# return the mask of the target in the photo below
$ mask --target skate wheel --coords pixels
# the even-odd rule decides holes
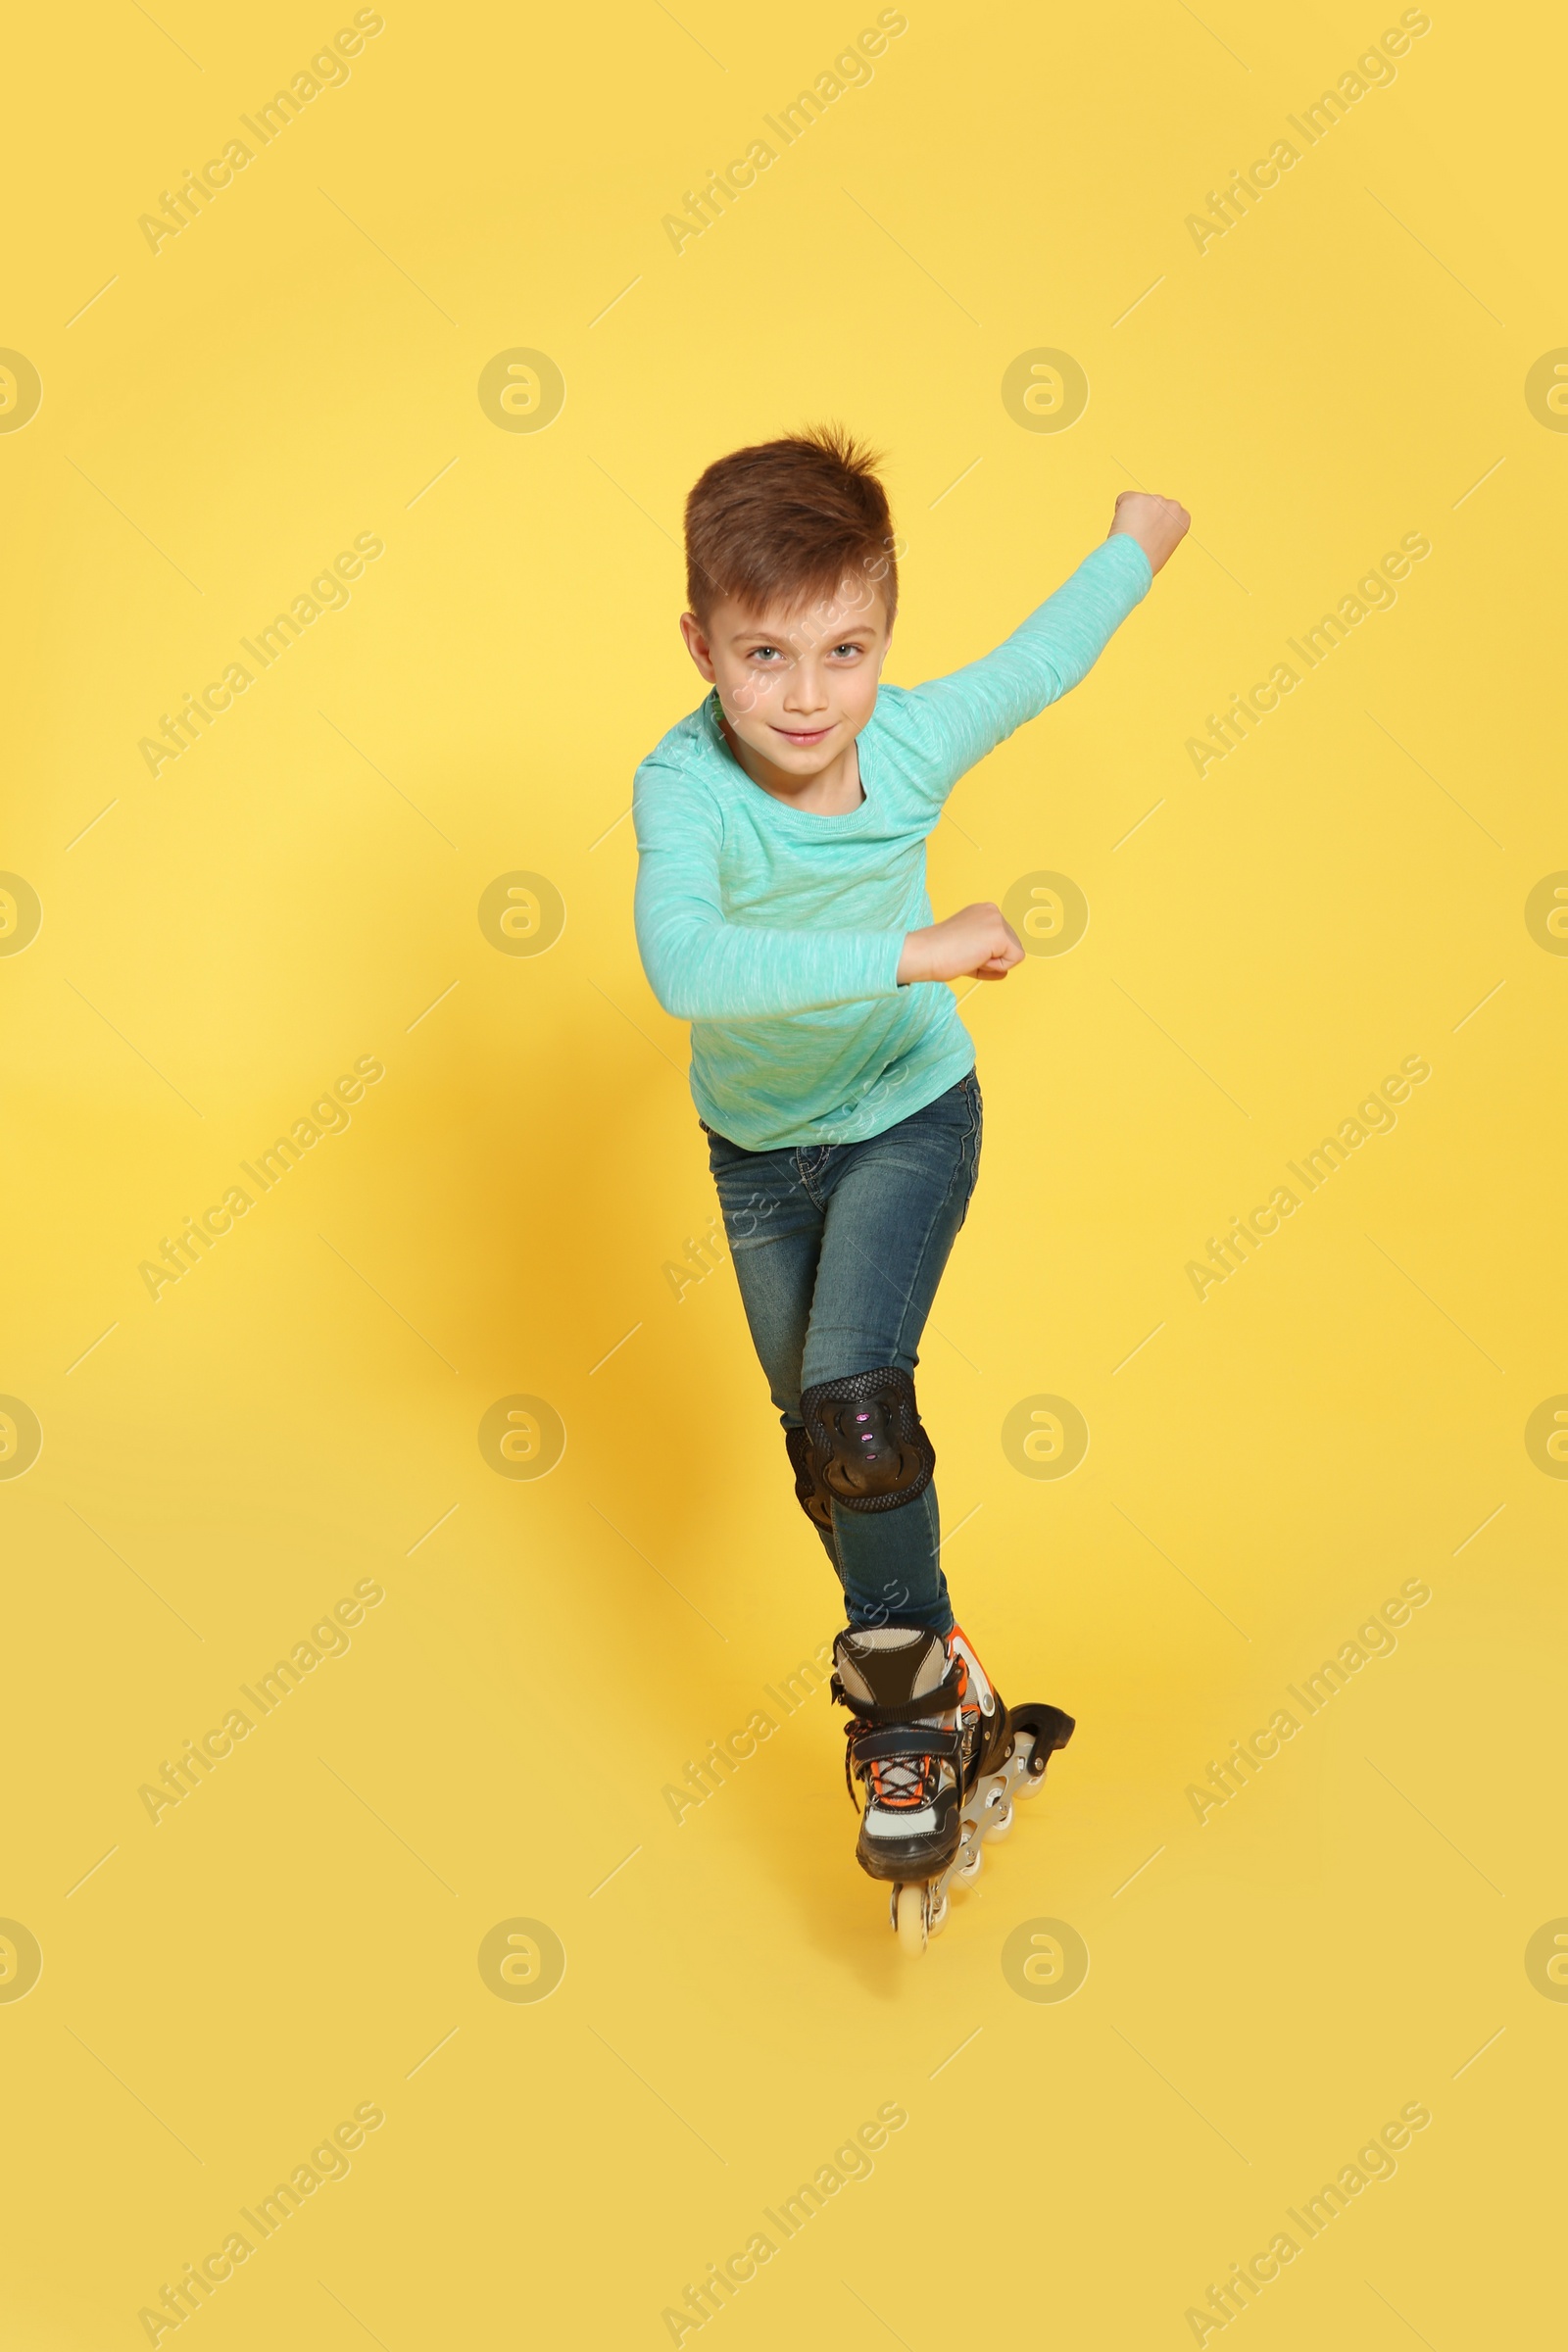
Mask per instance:
[[[907,1957],[916,1958],[923,1955],[927,1943],[926,1889],[924,1884],[907,1884],[897,1886],[894,1899],[894,1924],[900,1947]]]
[[[1014,1814],[1012,1803],[1004,1798],[996,1807],[989,1809],[984,1834],[987,1841],[996,1842],[1007,1836],[1013,1825]]]
[[[965,1822],[960,1854],[954,1875],[956,1883],[965,1886],[971,1884],[979,1875],[983,1862],[983,1841],[976,1825]]]
[[[949,1897],[945,1891],[936,1895],[929,1914],[927,1930],[928,1938],[933,1938],[941,1934],[949,1922]]]

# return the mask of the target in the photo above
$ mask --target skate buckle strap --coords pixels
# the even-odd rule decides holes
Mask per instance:
[[[904,1794],[903,1803],[911,1806],[923,1801],[940,1760],[952,1761],[956,1772],[961,1771],[961,1734],[924,1726],[908,1725],[869,1731],[855,1722],[846,1726],[845,1782],[851,1800],[855,1804],[854,1775],[858,1774],[882,1795],[876,1766],[883,1762],[913,1776],[918,1773],[918,1783]]]
[[[849,1753],[857,1767],[871,1760],[913,1759],[926,1756],[956,1758],[960,1752],[962,1741],[960,1733],[909,1726],[882,1731],[860,1732],[855,1727],[847,1727]]]
[[[884,1704],[871,1700],[861,1700],[846,1690],[838,1673],[832,1676],[830,1685],[831,1696],[845,1705],[858,1717],[882,1725],[906,1724],[947,1711],[956,1704],[965,1688],[966,1675],[960,1664],[955,1664],[941,1684],[931,1690],[906,1701]],[[853,1734],[854,1726],[845,1728]]]

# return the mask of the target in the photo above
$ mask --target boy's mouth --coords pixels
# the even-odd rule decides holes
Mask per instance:
[[[772,731],[781,736],[786,743],[799,748],[810,748],[824,740],[827,734],[833,731],[831,724],[808,730],[795,730],[774,726]]]

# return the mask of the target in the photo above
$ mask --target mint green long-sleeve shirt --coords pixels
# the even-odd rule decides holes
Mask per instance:
[[[1152,582],[1149,561],[1133,538],[1119,533],[1097,548],[1063,586],[988,657],[913,690],[884,684],[858,743],[862,805],[837,816],[808,812],[777,800],[749,778],[724,743],[716,693],[669,732],[636,770],[633,808],[640,858],[635,906],[638,943],[649,981],[664,1009],[692,1023],[691,1092],[702,1119],[732,1142],[751,1150],[864,1140],[922,1108],[972,1069],[975,1052],[947,986],[897,984],[905,935],[932,923],[924,846],[956,780],[1005,738],[1079,682]]]

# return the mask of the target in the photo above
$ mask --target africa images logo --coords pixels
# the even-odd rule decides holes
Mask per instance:
[[[341,1076],[271,1147],[257,1153],[257,1164],[242,1159],[239,1164],[254,1192],[239,1184],[230,1185],[222,1200],[196,1218],[186,1214],[179,1235],[161,1238],[161,1261],[143,1260],[137,1269],[155,1303],[165,1290],[195,1268],[220,1239],[233,1230],[236,1220],[245,1217],[263,1195],[272,1191],[324,1136],[346,1133],[352,1123],[348,1106],[363,1100],[367,1086],[378,1084],[386,1075],[384,1066],[374,1055],[363,1055],[354,1063],[354,1074]]]
[[[1432,1074],[1431,1064],[1413,1053],[1355,1107],[1355,1114],[1342,1119],[1334,1135],[1326,1135],[1316,1149],[1303,1153],[1301,1163],[1291,1159],[1284,1163],[1302,1190],[1279,1183],[1265,1204],[1253,1208],[1246,1219],[1233,1213],[1227,1234],[1207,1237],[1208,1263],[1190,1259],[1185,1269],[1199,1299],[1244,1267],[1266,1240],[1281,1230],[1282,1220],[1292,1218],[1309,1196],[1317,1192],[1375,1134],[1391,1134],[1398,1123],[1395,1106],[1410,1099],[1412,1086],[1425,1084]]]
[[[257,145],[237,135],[229,138],[220,156],[210,159],[197,171],[186,169],[179,188],[160,192],[161,213],[140,215],[138,225],[155,258],[166,244],[191,225],[256,158],[259,152],[272,144],[324,89],[344,86],[353,75],[348,62],[385,29],[385,21],[372,8],[358,11],[353,27],[344,27],[269,101],[256,109],[258,120],[242,113],[238,119]]]
[[[809,88],[802,89],[792,103],[780,109],[781,120],[767,114],[761,119],[780,145],[761,135],[753,137],[744,155],[730,162],[723,172],[710,169],[704,187],[683,191],[684,214],[666,214],[661,222],[677,255],[714,224],[779,157],[799,140],[848,89],[868,84],[875,75],[869,60],[881,56],[908,27],[908,20],[899,9],[891,8],[881,11],[875,27],[866,28],[833,60],[833,67],[818,74]]]

